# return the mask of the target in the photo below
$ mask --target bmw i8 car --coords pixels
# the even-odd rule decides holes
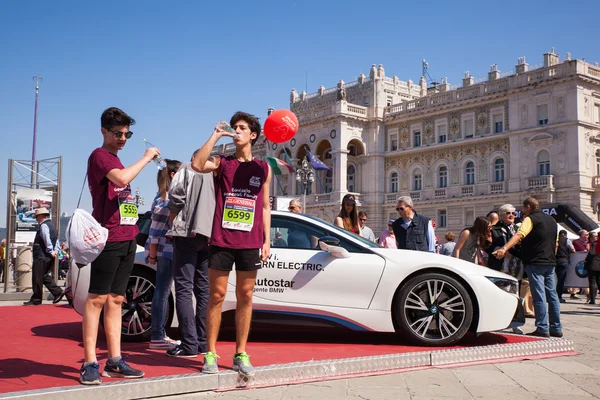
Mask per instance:
[[[522,325],[525,321],[516,279],[503,273],[455,258],[431,253],[383,248],[362,238],[309,215],[277,211],[271,211],[271,254],[259,271],[254,291],[253,310],[253,321],[285,326],[340,327],[358,331],[395,332],[406,340],[419,345],[438,346],[455,344],[468,332],[491,332]],[[123,311],[122,335],[124,340],[135,341],[149,340],[151,332],[151,304],[155,281],[155,270],[144,261],[143,247],[139,246],[133,271],[129,280]],[[68,299],[78,313],[82,314],[89,284],[89,265],[79,269],[72,263],[69,282]],[[223,312],[235,310],[235,273],[231,273],[226,298],[223,305]],[[174,293],[170,294],[166,327],[177,325],[174,319]]]

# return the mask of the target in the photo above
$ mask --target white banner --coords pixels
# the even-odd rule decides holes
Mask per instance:
[[[587,255],[587,252],[578,252],[570,255],[570,263],[568,268],[564,286],[568,288],[568,287],[579,288],[587,288],[589,283],[588,284],[587,272],[583,270],[584,265],[584,261]]]

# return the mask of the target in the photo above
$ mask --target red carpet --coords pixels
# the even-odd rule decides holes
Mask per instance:
[[[0,325],[4,333],[0,346],[0,393],[73,385],[78,385],[79,369],[83,360],[81,317],[67,305],[60,306],[44,305],[35,307],[0,307]],[[255,331],[251,336],[248,351],[255,366],[305,361],[378,355],[431,350],[431,348],[408,346],[399,344],[399,338],[392,334],[364,333],[345,332],[341,333],[303,332],[273,332]],[[144,371],[147,377],[151,377],[199,372],[202,366],[202,356],[195,359],[178,359],[166,356],[163,351],[148,350],[148,343],[123,343],[122,350],[128,362]],[[531,341],[538,339],[523,336],[492,334],[484,334],[477,337],[471,335],[464,339],[459,347]],[[218,347],[221,368],[225,369],[230,367],[236,344],[230,341],[234,336],[226,332]],[[105,362],[107,354],[103,331],[100,330],[98,340],[98,357],[101,364]],[[176,331],[170,336],[177,337]],[[108,382],[111,378],[103,378]]]

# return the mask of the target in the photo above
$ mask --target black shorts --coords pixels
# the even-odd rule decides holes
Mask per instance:
[[[91,264],[89,293],[93,294],[104,295],[108,294],[125,295],[127,284],[133,268],[136,251],[136,242],[132,240],[124,242],[107,242],[103,251]]]
[[[236,267],[236,271],[254,271],[262,268],[262,262],[260,258],[260,253],[259,249],[231,249],[214,246],[210,246],[209,264],[209,268],[225,271],[232,271],[234,262]]]

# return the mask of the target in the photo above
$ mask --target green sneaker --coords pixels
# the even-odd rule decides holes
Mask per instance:
[[[218,373],[217,359],[220,358],[217,354],[210,352],[209,352],[205,354],[204,359],[204,364],[202,370],[203,373],[211,374],[215,374]]]
[[[239,372],[241,375],[248,376],[253,376],[255,372],[255,368],[250,363],[248,354],[244,352],[234,356],[233,361],[233,365],[232,369]]]

